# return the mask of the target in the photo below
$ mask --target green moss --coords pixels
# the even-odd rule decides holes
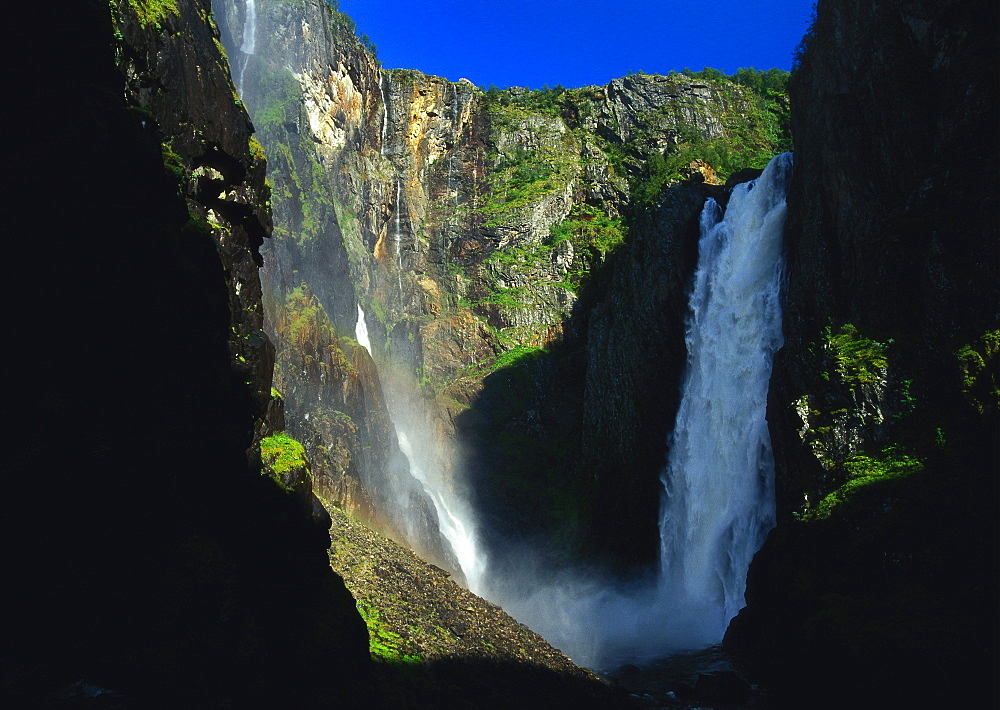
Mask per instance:
[[[128,0],[128,4],[136,14],[141,24],[145,27],[154,27],[159,31],[169,15],[179,15],[177,0]]]
[[[612,219],[601,209],[584,204],[577,204],[567,218],[551,228],[549,243],[552,247],[567,239],[574,246],[574,260],[563,282],[559,284],[577,294],[596,268],[625,242],[626,229],[621,219]]]
[[[876,484],[909,476],[924,469],[924,462],[898,446],[887,446],[878,454],[873,456],[863,455],[855,455],[844,462],[843,466],[848,478],[843,484],[823,498],[814,508],[806,512],[802,519],[808,520],[828,518],[834,509],[848,501],[862,489]]]
[[[962,391],[967,401],[982,413],[988,408],[995,409],[1000,408],[1000,378],[998,378],[996,365],[997,357],[1000,352],[1000,330],[992,330],[987,332],[974,343],[963,345],[954,352],[960,374]]]
[[[527,365],[536,362],[546,352],[543,348],[524,346],[517,346],[499,355],[489,367],[489,372],[495,372],[499,370]]]
[[[854,324],[843,324],[835,334],[829,326],[824,331],[825,346],[833,358],[837,372],[844,383],[853,388],[856,385],[876,383],[885,380],[888,365],[887,350],[892,341],[881,343],[862,336]]]
[[[186,167],[184,161],[173,149],[169,143],[165,142],[161,144],[161,151],[164,167],[167,171],[175,180],[180,186],[186,178]]]
[[[254,160],[261,162],[267,158],[263,147],[255,136],[250,136],[249,143],[250,153]]]
[[[774,155],[791,149],[790,115],[787,91],[788,73],[777,69],[762,73],[752,69],[740,69],[731,78],[716,70],[707,68],[700,72],[684,71],[683,75],[675,75],[678,81],[688,81],[687,76],[708,83],[714,100],[706,106],[722,129],[722,136],[709,137],[688,122],[681,105],[675,102],[668,103],[645,117],[634,142],[640,145],[654,145],[663,141],[652,139],[662,132],[665,125],[678,127],[667,131],[670,144],[665,150],[657,150],[647,156],[639,174],[631,180],[632,204],[641,209],[655,204],[666,185],[685,178],[686,169],[693,161],[703,161],[713,167],[721,183],[743,168],[764,168]]]
[[[382,621],[378,609],[365,601],[357,600],[357,609],[365,622],[369,633],[370,653],[374,659],[392,662],[400,662],[408,664],[416,664],[423,663],[423,659],[420,655],[404,653],[405,643],[400,635],[390,630]]]
[[[507,105],[488,100],[486,106],[491,128],[491,140],[494,145],[501,145],[501,137],[527,130],[537,139],[537,146],[530,149],[516,144],[497,151],[490,156],[493,165],[486,182],[487,190],[484,203],[475,211],[486,219],[486,226],[498,226],[515,213],[531,205],[543,196],[565,188],[578,172],[579,152],[577,139],[572,133],[558,130],[550,117],[543,118],[523,106]]]
[[[262,439],[260,445],[262,462],[276,475],[286,474],[296,469],[307,467],[305,451],[303,445],[283,432]]]

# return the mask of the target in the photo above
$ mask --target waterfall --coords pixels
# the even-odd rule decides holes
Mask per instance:
[[[475,593],[479,592],[485,567],[485,561],[478,548],[474,529],[470,523],[472,517],[463,514],[458,510],[457,501],[446,496],[442,482],[430,480],[427,473],[426,455],[415,448],[411,440],[413,432],[402,423],[394,413],[389,413],[396,429],[398,444],[409,464],[411,474],[422,486],[425,494],[432,504],[438,517],[439,532],[454,554],[465,580],[467,588]]]
[[[560,572],[543,582],[528,558],[521,563],[526,572],[511,580],[487,579],[487,596],[583,666],[611,671],[625,663],[647,663],[681,651],[702,648],[720,642],[730,619],[744,606],[743,596],[748,565],[774,523],[773,468],[765,412],[772,357],[782,343],[780,301],[786,185],[791,173],[791,153],[775,157],[756,181],[734,187],[724,216],[714,200],[708,200],[702,213],[698,260],[686,324],[687,365],[667,463],[661,475],[663,486],[660,526],[661,560],[656,578],[639,583],[598,576],[591,570]]]
[[[381,97],[382,109],[381,137],[380,152],[385,157],[387,150],[386,142],[387,138],[388,116],[388,105],[383,87],[383,83],[385,75],[382,74],[379,79],[378,85]]]
[[[389,414],[395,430],[399,447],[407,462],[409,473],[418,485],[417,494],[430,503],[437,517],[438,531],[444,544],[449,547],[469,589],[476,593],[480,586],[485,568],[485,561],[476,541],[476,536],[471,517],[458,499],[446,493],[446,488],[441,481],[435,481],[427,472],[434,470],[434,453],[420,435],[420,427],[412,425],[410,421],[418,417],[404,415],[401,407],[389,407]],[[358,303],[358,317],[355,329],[356,339],[371,355],[372,351],[364,309]],[[413,482],[396,481],[391,487],[395,490],[401,510],[406,510],[406,500],[413,491]],[[409,525],[411,533],[417,529]]]
[[[356,341],[367,350],[372,355],[371,344],[364,312],[360,304],[358,304],[358,317],[355,330]]]
[[[751,560],[774,522],[773,464],[766,418],[766,402],[773,355],[782,344],[780,290],[783,266],[781,249],[785,212],[785,191],[792,164],[790,152],[774,158],[758,180],[734,187],[725,215],[711,198],[702,212],[698,263],[686,327],[687,363],[668,461],[661,477],[663,488],[660,521],[661,548],[660,595],[678,616],[687,618],[684,631],[694,641],[709,643],[720,641],[728,622],[744,605],[745,576]]]
[[[402,283],[402,273],[403,269],[401,257],[401,245],[402,233],[401,229],[402,203],[401,178],[397,178],[396,185],[396,208],[395,223],[394,244],[395,258],[397,269],[397,276],[398,286],[401,299],[403,290]]]
[[[243,31],[243,42],[239,50],[243,56],[237,80],[237,89],[241,98],[243,95],[243,78],[250,56],[255,53],[256,43],[256,13],[255,0],[246,0],[245,7],[245,15]]]

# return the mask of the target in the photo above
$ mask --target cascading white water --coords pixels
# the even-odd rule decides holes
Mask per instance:
[[[434,469],[432,452],[425,451],[426,447],[416,447],[413,443],[422,441],[415,427],[409,426],[399,407],[390,407],[389,414],[395,430],[399,447],[407,461],[409,473],[417,482],[424,498],[430,502],[437,516],[438,530],[445,544],[449,546],[470,591],[477,592],[480,587],[485,567],[485,557],[479,549],[471,516],[460,501],[447,494],[443,482],[434,480],[427,472]],[[358,343],[372,353],[365,312],[359,303],[355,332]],[[406,509],[406,498],[413,487],[403,482],[397,482],[392,488],[396,490],[401,508]]]
[[[714,200],[709,200],[702,213],[698,263],[687,322],[688,361],[667,465],[662,474],[664,489],[661,511],[661,565],[656,579],[647,584],[626,584],[591,574],[561,573],[552,581],[537,583],[546,570],[535,570],[527,560],[523,578],[502,582],[486,577],[489,597],[583,666],[611,670],[625,663],[645,663],[681,651],[719,643],[731,618],[742,608],[747,567],[774,522],[773,469],[765,412],[772,357],[781,344],[780,284],[782,275],[781,247],[785,210],[785,192],[792,165],[791,153],[775,157],[757,180],[734,188],[724,217]]]
[[[402,273],[401,246],[402,234],[401,227],[402,209],[403,211],[401,180],[397,178],[396,185],[396,209],[395,222],[394,243],[395,259],[397,267],[397,278],[399,291],[402,295]]]
[[[383,87],[384,75],[381,75],[378,84],[381,99],[382,113],[381,135],[380,150],[381,154],[385,157],[387,150],[387,139],[388,117],[388,105]]]
[[[773,356],[782,343],[780,293],[783,264],[781,256],[786,186],[792,163],[790,152],[774,158],[757,181],[740,185],[733,189],[725,215],[710,198],[702,213],[698,264],[689,304],[686,339],[688,358],[668,462],[662,476],[660,589],[666,604],[689,621],[681,633],[689,633],[691,642],[719,642],[730,619],[744,606],[745,576],[751,560],[774,521],[773,464],[766,418],[766,403]]]
[[[372,355],[372,350],[366,321],[365,314],[360,304],[358,304],[358,317],[355,330],[356,341],[367,350]]]
[[[243,40],[240,50],[243,56],[237,80],[237,90],[242,98],[243,92],[243,78],[250,56],[254,55],[256,48],[256,13],[255,0],[246,0],[245,5],[245,14],[243,32]]]
[[[438,518],[439,531],[454,553],[468,589],[475,593],[479,592],[485,567],[485,560],[478,547],[474,528],[471,523],[471,516],[461,515],[456,505],[457,501],[451,500],[446,496],[441,482],[430,480],[420,452],[415,449],[406,430],[390,413],[395,425],[399,446],[410,466],[410,472],[421,484],[427,497],[433,505]]]

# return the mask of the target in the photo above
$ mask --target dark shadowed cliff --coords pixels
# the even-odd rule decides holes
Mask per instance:
[[[998,353],[1000,349],[998,271],[997,11],[994,3],[821,1],[791,86],[797,171],[789,201],[786,344],[776,363],[769,410],[776,452],[780,522],[749,572],[748,607],[732,624],[726,643],[787,700],[820,694],[833,705],[858,697],[886,701],[954,702],[996,692]]]
[[[262,426],[271,371],[265,339],[260,338],[257,247],[269,229],[262,161],[251,154],[249,123],[235,99],[202,2],[123,3],[113,25],[107,2],[58,2],[44,28],[46,49],[12,77],[19,108],[17,139],[6,146],[10,175],[5,228],[16,256],[4,280],[6,300],[18,310],[7,329],[9,427],[16,442],[7,452],[0,492],[5,556],[1,702],[6,707],[60,707],[89,702],[114,707],[328,706],[363,686],[369,666],[365,629],[343,584],[327,565],[325,530],[314,525],[297,502],[266,477],[252,448]],[[40,17],[31,25],[5,22],[4,34],[37,34]],[[24,46],[7,36],[6,47]]]

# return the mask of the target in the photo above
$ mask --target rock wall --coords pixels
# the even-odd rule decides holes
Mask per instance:
[[[787,696],[836,686],[831,704],[853,697],[957,701],[997,687],[988,682],[996,667],[996,531],[998,291],[997,214],[997,185],[996,81],[989,68],[997,62],[996,9],[986,3],[916,3],[821,0],[791,87],[797,170],[789,202],[786,344],[776,363],[769,414],[776,451],[780,523],[752,567],[747,591],[748,609],[733,623],[726,642]]]
[[[693,245],[703,188],[676,188],[658,209],[664,224],[643,217],[630,233],[623,219],[650,155],[675,152],[692,141],[722,141],[771,150],[758,100],[738,85],[687,78],[632,75],[603,86],[546,93],[521,90],[484,92],[464,80],[454,83],[413,70],[384,70],[356,37],[352,21],[323,2],[304,0],[257,7],[257,44],[241,76],[244,98],[270,156],[275,206],[275,239],[265,254],[265,282],[279,311],[295,289],[308,288],[342,343],[353,334],[359,304],[366,314],[381,382],[357,380],[359,373],[333,363],[323,371],[332,399],[320,401],[295,351],[277,334],[279,387],[288,401],[290,426],[311,442],[318,461],[323,447],[350,455],[321,474],[326,490],[345,492],[340,503],[359,512],[382,470],[397,454],[391,426],[353,438],[305,435],[306,425],[331,408],[346,414],[357,432],[369,425],[360,419],[377,398],[413,412],[444,455],[436,460],[446,486],[468,486],[500,549],[515,539],[560,539],[558,555],[571,557],[588,544],[627,564],[652,561],[655,549],[656,487],[683,357],[681,332],[686,288]],[[224,43],[234,57],[243,41],[245,2],[215,2]],[[648,544],[635,546],[632,525],[615,532],[622,520],[635,520]],[[641,463],[629,468],[620,453],[635,453]],[[321,363],[327,355],[308,351],[305,356]],[[279,315],[274,323],[291,324],[295,317]],[[620,418],[603,408],[611,400]]]
[[[316,706],[362,691],[369,668],[365,629],[343,584],[326,564],[326,537],[296,501],[263,475],[253,444],[277,414],[269,410],[270,350],[262,335],[256,249],[269,229],[262,159],[253,152],[249,122],[234,95],[206,2],[180,0],[173,2],[110,2],[82,1],[58,5],[58,20],[44,25],[47,50],[14,78],[19,107],[18,139],[7,152],[19,180],[11,188],[7,225],[24,238],[18,251],[26,266],[3,280],[10,302],[31,303],[31,314],[11,324],[13,378],[7,393],[21,420],[19,438],[2,473],[2,533],[10,544],[4,593],[3,704],[10,707],[202,707],[275,705]],[[39,17],[27,26],[20,13],[4,29],[17,35],[39,34]],[[54,76],[58,81],[61,111],[52,106]]]

